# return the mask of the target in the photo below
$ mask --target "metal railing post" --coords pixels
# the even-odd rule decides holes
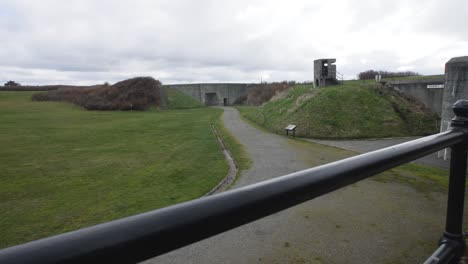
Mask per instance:
[[[445,231],[439,242],[439,248],[424,264],[446,263],[456,264],[463,255],[465,248],[465,244],[463,230],[463,217],[465,193],[466,176],[468,152],[468,139],[466,136],[464,141],[451,147],[451,153],[447,210]],[[459,100],[452,106],[456,116],[452,120],[451,125],[452,129],[460,130],[468,133],[468,100]]]

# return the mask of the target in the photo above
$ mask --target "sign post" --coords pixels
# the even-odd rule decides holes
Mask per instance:
[[[291,131],[293,132],[293,137],[295,137],[295,130],[297,126],[292,124],[289,124],[288,126],[284,128],[286,132],[287,137],[289,135],[288,132]]]

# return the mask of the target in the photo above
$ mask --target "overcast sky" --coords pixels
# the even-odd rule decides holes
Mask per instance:
[[[104,0],[97,1],[91,0],[0,0],[0,83],[12,80],[25,84],[90,84],[117,81],[136,76],[151,76],[165,83],[216,82],[250,82],[292,80],[303,81],[313,79],[313,60],[321,58],[337,58],[337,71],[342,73],[345,79],[353,79],[361,71],[370,69],[394,71],[409,70],[425,74],[438,74],[444,72],[444,64],[452,57],[468,55],[468,0],[333,0],[273,1],[237,0],[233,1],[175,0],[130,1]]]

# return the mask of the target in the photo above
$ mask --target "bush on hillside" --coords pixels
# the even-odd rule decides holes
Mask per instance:
[[[248,92],[246,100],[248,105],[253,105],[257,106],[262,104],[268,101],[276,94],[282,91],[286,90],[295,84],[296,83],[292,82],[282,81],[284,82],[276,83],[262,83],[256,86]]]
[[[138,77],[119,82],[113,85],[98,85],[84,88],[70,87],[60,88],[44,93],[35,94],[31,97],[33,101],[64,101],[73,103],[83,107],[89,110],[144,110],[149,107],[154,105],[159,106],[161,102],[160,94],[161,82],[150,77]]]

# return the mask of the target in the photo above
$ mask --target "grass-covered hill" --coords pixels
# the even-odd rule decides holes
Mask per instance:
[[[167,96],[167,100],[168,108],[171,109],[184,109],[195,108],[204,107],[205,105],[191,97],[173,88],[166,87],[163,88],[166,89]]]
[[[284,133],[284,127],[290,124],[297,124],[296,135],[303,137],[322,138],[371,138],[422,135],[436,133],[438,129],[438,116],[430,112],[424,106],[413,99],[395,91],[389,90],[380,85],[372,84],[364,84],[360,82],[349,82],[341,85],[318,88],[308,85],[302,85],[296,86],[275,96],[271,100],[259,107],[240,107],[243,116],[252,121],[277,133]]]

